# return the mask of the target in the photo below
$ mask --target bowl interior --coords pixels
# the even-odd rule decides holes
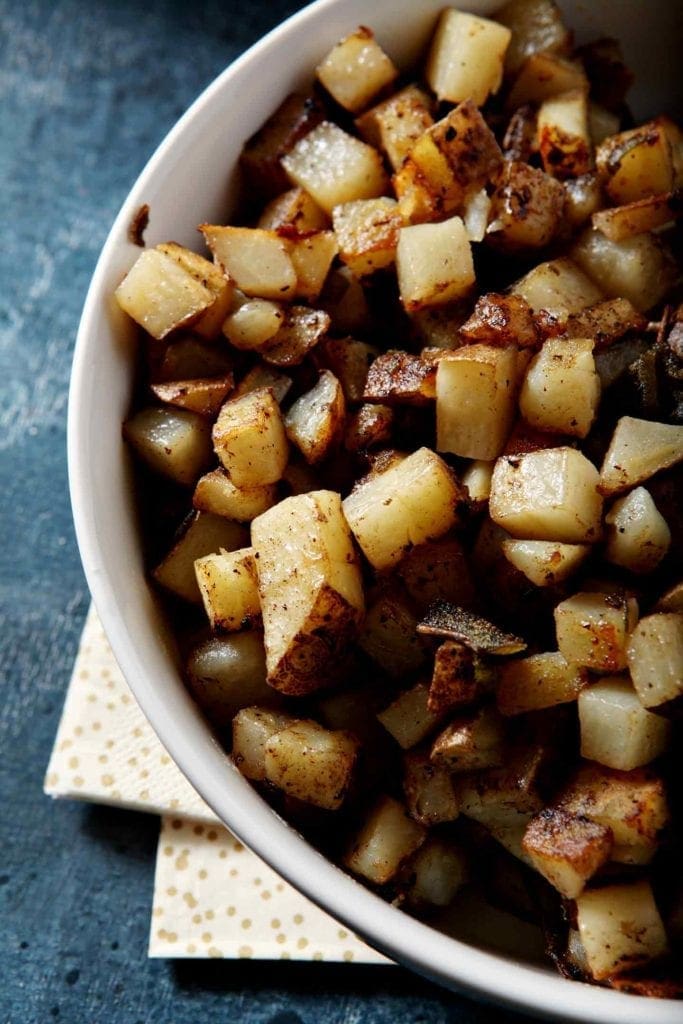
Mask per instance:
[[[229,762],[185,691],[177,669],[173,643],[145,580],[129,468],[119,429],[130,405],[135,336],[112,298],[113,291],[140,251],[126,237],[134,212],[145,202],[152,212],[146,238],[148,245],[171,239],[197,247],[197,224],[205,220],[227,224],[235,192],[234,166],[241,147],[287,93],[309,80],[317,60],[344,34],[367,20],[397,64],[407,67],[422,53],[443,3],[438,0],[386,0],[375,5],[370,16],[363,0],[319,0],[269,35],[217,79],[184,116],[145,168],[116,220],[97,267],[86,302],[75,352],[69,411],[69,457],[72,498],[79,544],[91,592],[124,675],[167,749],[197,789],[229,827],[295,885],[386,953],[447,984],[467,988],[540,1013],[593,1021],[673,1022],[680,1019],[680,1004],[645,1001],[564,981],[538,963],[539,945],[537,935],[506,916],[460,904],[440,924],[460,941],[452,941],[387,905],[322,858],[263,802]],[[656,0],[647,4],[622,2],[615,4],[560,3],[579,41],[605,34],[619,36],[638,83],[632,94],[636,116],[681,110],[683,84],[675,62],[683,34],[678,4]],[[462,5],[478,13],[491,13],[499,4],[483,0]]]

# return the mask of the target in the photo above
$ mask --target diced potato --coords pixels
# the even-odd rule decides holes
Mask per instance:
[[[241,489],[236,487],[223,470],[217,469],[201,477],[197,483],[193,497],[193,505],[196,509],[241,522],[249,522],[274,504],[276,500],[276,489],[273,484]]]
[[[668,747],[670,726],[667,720],[646,710],[641,704],[631,682],[623,677],[606,677],[579,693],[578,705],[581,739],[581,754],[584,758],[598,762],[612,768],[627,771],[645,765],[660,755]]]
[[[437,714],[471,703],[482,694],[483,687],[476,670],[474,658],[471,650],[464,645],[453,641],[446,641],[438,647],[434,657],[434,665],[427,704],[430,711]]]
[[[518,71],[525,59],[536,53],[557,52],[562,53],[569,49],[571,42],[571,34],[563,23],[561,13],[553,0],[510,0],[496,14],[496,20],[505,25],[511,30],[512,36],[506,53],[505,66],[507,72]]]
[[[455,773],[474,771],[499,766],[503,763],[505,751],[504,746],[505,733],[504,720],[493,706],[488,705],[469,715],[456,718],[435,740],[432,746],[430,758],[434,764]]]
[[[431,405],[436,395],[436,367],[432,361],[406,352],[402,350],[380,353],[370,365],[362,397],[368,401],[378,401],[389,404]]]
[[[447,536],[442,539],[419,544],[411,548],[398,565],[396,570],[411,598],[422,611],[438,599],[443,599],[460,606],[470,607],[476,602],[476,591],[466,553],[461,542],[454,537]]]
[[[542,875],[566,898],[575,899],[584,889],[587,882],[609,858],[613,844],[611,829],[582,817],[575,816],[559,810],[548,809],[543,811],[529,823],[523,838],[523,846],[537,871]]]
[[[324,105],[314,94],[294,93],[286,97],[274,113],[256,133],[246,142],[240,158],[240,168],[244,181],[249,183],[250,192],[258,198],[270,198],[278,195],[288,188],[289,182],[281,162],[283,157],[290,151],[297,141],[308,133],[324,119]]]
[[[258,351],[266,347],[275,336],[285,320],[285,311],[282,304],[267,299],[253,298],[245,301],[227,317],[222,326],[223,333],[234,347],[241,351]]]
[[[363,26],[337,43],[315,70],[317,78],[337,102],[347,110],[357,112],[365,108],[378,93],[394,81],[398,73],[393,63],[377,42],[371,30]]]
[[[265,654],[262,637],[255,631],[234,634],[228,637],[214,637],[194,648],[187,662],[187,673],[190,689],[194,698],[206,712],[211,721],[220,727],[228,725],[239,710],[255,704],[268,706],[279,701],[279,696],[266,682]]]
[[[594,341],[584,338],[549,338],[529,365],[520,393],[519,405],[522,415],[531,426],[546,432],[585,437],[589,432],[597,413],[600,397],[600,380],[596,371],[593,355]]]
[[[587,671],[571,663],[559,652],[546,652],[519,659],[503,661],[499,670],[499,679],[496,691],[496,701],[499,711],[506,716],[521,714],[562,704],[573,702],[588,683]]]
[[[588,101],[584,89],[575,89],[546,99],[540,106],[537,117],[538,146],[545,172],[559,178],[575,177],[588,173],[593,167],[592,146],[588,121]]]
[[[194,252],[173,242],[159,244],[156,248],[170,257],[199,283],[210,291],[213,297],[213,302],[192,325],[193,332],[207,338],[214,338],[219,334],[221,326],[232,304],[234,293],[234,285],[215,264]]]
[[[247,707],[237,712],[232,722],[232,759],[243,775],[255,781],[263,781],[266,777],[265,759],[267,742],[278,732],[296,722],[295,716],[258,707]]]
[[[339,380],[347,402],[358,403],[362,401],[369,367],[379,354],[379,350],[368,343],[349,337],[347,338],[328,338],[323,341],[317,351],[318,358]]]
[[[214,425],[212,433],[214,449],[234,485],[239,488],[261,487],[273,483],[280,479],[288,458],[288,447],[283,420],[279,407],[270,388],[252,392],[241,398],[225,402]]]
[[[602,189],[600,180],[596,173],[592,172],[573,179],[564,180],[565,197],[564,216],[568,225],[573,229],[583,225],[590,219],[592,215],[602,207],[603,203]]]
[[[627,655],[628,665],[633,683],[641,704],[646,708],[657,708],[679,698],[683,693],[683,615],[672,612],[663,612],[648,616],[640,620],[628,640]]]
[[[512,286],[513,294],[521,295],[529,304],[534,312],[544,310],[553,315],[563,318],[598,302],[604,297],[597,286],[573,261],[567,258],[561,258],[538,265]]]
[[[188,333],[180,333],[165,343],[159,363],[152,367],[152,376],[156,383],[171,383],[179,381],[231,376],[233,368],[233,357],[226,346],[218,345]]]
[[[348,418],[345,436],[345,446],[348,451],[354,453],[367,450],[388,444],[391,439],[394,422],[394,410],[388,406],[379,404],[364,404]]]
[[[282,372],[259,362],[244,376],[231,395],[231,400],[242,398],[256,391],[267,389],[271,390],[275,399],[279,403],[283,402],[292,386],[292,379]]]
[[[455,524],[457,513],[456,508],[461,496],[460,488],[448,467],[435,453],[426,448],[421,448],[384,472],[360,482],[343,503],[344,513],[359,545],[368,560],[377,569],[388,568],[398,563],[410,547],[441,536]]]
[[[416,670],[424,663],[426,655],[423,641],[416,633],[417,620],[409,604],[399,592],[383,594],[375,600],[367,611],[359,641],[360,645],[371,658],[388,674],[400,678]],[[415,700],[419,700],[419,696],[416,692]]]
[[[252,548],[245,548],[234,551],[209,554],[196,560],[194,564],[197,581],[205,608],[212,630],[220,632],[233,632],[251,627],[260,620],[260,605],[253,552]]]
[[[535,346],[539,339],[529,303],[519,294],[508,294],[488,293],[477,299],[473,313],[460,329],[461,336],[469,343],[478,342],[504,346],[515,344],[521,348]]]
[[[533,815],[539,812],[543,805],[538,778],[547,770],[548,752],[541,746],[533,746],[510,753],[506,757],[504,767],[495,767],[472,775],[464,774],[454,780],[456,798],[460,804],[462,814],[482,824],[498,836],[498,830],[524,828]]]
[[[508,561],[525,575],[537,587],[552,586],[565,580],[574,573],[586,558],[591,546],[583,544],[567,544],[555,541],[509,539],[502,542],[502,550]]]
[[[608,297],[620,297],[628,299],[638,310],[645,311],[657,304],[674,284],[676,273],[670,252],[656,236],[646,233],[616,242],[612,241],[598,231],[588,230],[579,239],[572,249],[572,257],[596,283]]]
[[[317,299],[321,292],[333,261],[337,253],[337,240],[333,231],[317,231],[299,239],[289,241],[288,249],[297,277],[296,296],[311,301]]]
[[[429,710],[428,705],[429,687],[423,683],[419,683],[409,689],[402,692],[394,702],[377,715],[379,721],[403,749],[409,749],[419,743],[435,730],[444,715]]]
[[[164,407],[149,407],[138,412],[124,424],[124,436],[135,452],[151,469],[183,485],[191,486],[211,462],[210,427],[205,418],[191,411]]]
[[[462,215],[468,239],[472,242],[481,242],[485,237],[491,213],[492,202],[485,188],[473,194],[466,200]]]
[[[302,138],[282,160],[282,164],[293,184],[304,188],[327,214],[331,214],[335,206],[356,200],[373,198],[386,192],[388,183],[380,155],[377,150],[345,132],[335,124],[325,121]]]
[[[489,95],[498,91],[502,81],[505,55],[512,34],[508,28],[495,22],[447,7],[442,13],[432,42],[425,73],[426,80],[439,99],[455,103],[470,98],[479,106],[483,105]]]
[[[644,487],[637,487],[626,496],[615,501],[605,518],[607,524],[605,553],[608,560],[637,573],[646,573],[652,571],[667,553],[671,542],[671,533],[665,519],[658,510],[649,492]]]
[[[396,201],[388,197],[380,197],[375,199],[359,200],[336,206],[333,211],[333,225],[341,259],[357,277],[361,277],[378,269],[388,266],[394,262],[399,235],[403,220]]]
[[[670,467],[683,459],[683,426],[655,422],[624,416],[619,419],[603,462],[600,474],[600,492],[606,495],[616,494],[634,487],[661,470]]]
[[[385,153],[395,171],[399,169],[416,141],[433,123],[430,97],[419,86],[409,85],[368,111],[356,120],[355,125],[359,133],[366,142]]]
[[[404,765],[403,788],[407,807],[411,816],[422,825],[428,827],[456,819],[459,813],[459,805],[455,795],[452,779],[448,772],[433,765],[427,754],[421,751],[411,750],[404,755]]]
[[[647,880],[605,887],[585,892],[577,898],[578,929],[593,979],[600,980],[626,972],[667,952],[667,940],[663,924],[655,903],[650,884]]]
[[[637,622],[638,608],[634,599],[612,594],[585,592],[576,594],[559,603],[555,609],[555,619],[558,648],[568,661],[594,671],[611,673],[623,670],[627,666],[626,653],[627,637]]]
[[[171,257],[158,249],[147,249],[142,252],[114,293],[120,307],[152,336],[161,339],[178,327],[191,325],[215,302],[213,293]]]
[[[658,229],[670,223],[681,215],[676,193],[663,193],[620,206],[597,211],[592,216],[592,226],[611,241],[620,242],[633,236]]]
[[[451,843],[438,839],[429,839],[418,851],[409,864],[411,881],[404,894],[410,903],[420,907],[425,906],[446,907],[452,902],[459,889],[465,884],[469,875],[467,859],[463,851]]]
[[[605,190],[614,204],[620,205],[672,190],[674,183],[674,168],[670,143],[663,125],[654,120],[643,124],[638,127],[607,138],[599,147],[596,156],[598,170],[605,180]]]
[[[340,382],[329,370],[323,370],[316,384],[296,400],[287,412],[284,422],[288,439],[299,449],[309,464],[315,464],[326,458],[339,443],[343,434],[345,419],[345,401]]]
[[[598,489],[599,475],[592,463],[579,451],[565,446],[499,458],[493,471],[489,511],[492,520],[516,538],[559,541],[571,544],[593,543],[600,538],[602,502]]]
[[[416,851],[424,841],[427,834],[425,829],[409,817],[403,805],[391,797],[383,796],[367,817],[361,830],[344,858],[344,863],[350,870],[376,884],[381,885],[391,880],[397,873],[403,861]]]
[[[310,720],[299,720],[272,734],[265,743],[264,765],[266,779],[289,795],[327,810],[337,810],[343,802],[350,784],[359,748],[358,741],[350,734],[344,731],[331,731]]]
[[[552,53],[539,52],[531,55],[524,61],[507,97],[507,109],[514,110],[526,103],[539,104],[552,97],[574,90],[588,91],[588,84],[584,69],[579,62],[567,59]]]
[[[588,104],[588,122],[590,138],[594,146],[598,146],[607,138],[617,133],[621,124],[621,120],[619,116],[602,105],[590,100]]]
[[[287,367],[300,365],[308,354],[326,334],[330,326],[330,316],[321,309],[311,309],[306,306],[291,306],[287,310],[284,322],[261,355],[263,360],[276,366]]]
[[[348,527],[343,514],[339,495],[329,491],[316,491],[286,499],[253,521],[251,535],[256,560],[263,621],[269,683],[277,689],[295,695],[307,693],[327,685],[338,668],[340,657],[355,634],[364,609],[362,582]]]
[[[303,236],[311,232],[324,231],[328,226],[328,217],[304,189],[296,187],[286,191],[269,202],[262,212],[256,226],[265,230],[273,230],[286,235]]]
[[[445,355],[438,363],[436,379],[436,396],[437,450],[479,460],[492,460],[502,453],[515,416],[517,395],[523,369],[515,345],[504,348],[478,344],[463,347]]]
[[[442,218],[443,199],[429,184],[421,168],[408,156],[392,178],[392,184],[402,218],[406,225],[420,224]],[[447,180],[452,183],[452,175],[447,174]]]
[[[459,216],[434,224],[415,224],[401,229],[396,254],[396,263],[401,301],[408,312],[427,306],[440,305],[467,294],[475,280],[471,248],[463,222]]]
[[[494,461],[480,460],[474,460],[464,471],[462,475],[462,484],[467,490],[470,501],[476,505],[485,504],[490,498],[491,482],[494,465]]]
[[[546,247],[556,235],[562,221],[565,195],[562,185],[548,174],[523,162],[506,161],[497,180],[497,186],[492,198],[490,220],[486,234],[487,240],[503,251],[513,253],[521,250]]]
[[[171,405],[197,413],[203,416],[215,416],[233,387],[233,378],[231,374],[224,377],[198,379],[154,384],[150,387],[155,397],[166,404]]]
[[[239,524],[209,513],[195,512],[187,521],[182,533],[170,551],[154,571],[154,579],[162,586],[188,601],[201,604],[201,596],[194,570],[194,562],[198,559],[222,549],[232,551],[245,546],[248,540],[245,529]]]
[[[202,224],[200,229],[215,260],[229,277],[245,295],[280,300],[293,296],[296,290],[297,276],[285,242],[276,232],[263,229]]]
[[[598,303],[568,317],[566,333],[569,338],[593,338],[598,349],[606,346],[631,331],[644,331],[647,325],[646,318],[634,308],[627,299],[617,298]]]

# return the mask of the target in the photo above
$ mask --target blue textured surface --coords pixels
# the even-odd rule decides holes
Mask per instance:
[[[399,969],[146,960],[157,824],[154,817],[47,800],[40,789],[88,601],[73,534],[67,492],[65,452],[66,398],[72,348],[80,310],[94,263],[114,215],[146,159],[183,110],[226,63],[299,4],[288,2],[117,0],[27,0],[19,5],[0,0],[0,171],[3,241],[0,251],[0,463],[2,526],[0,553],[0,644],[2,660],[0,719],[0,1023],[9,1024],[60,1021],[70,1024],[177,1024],[227,1020],[256,1024],[408,1024],[511,1022],[520,1019],[444,993]]]

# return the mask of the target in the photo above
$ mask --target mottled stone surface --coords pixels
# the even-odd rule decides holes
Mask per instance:
[[[82,0],[0,0],[0,207],[3,213],[0,258],[0,473],[2,483],[0,565],[0,646],[2,690],[0,706],[0,1023],[5,1024],[105,1024],[181,1024],[223,1020],[257,1024],[439,1024],[513,1020],[508,1015],[444,993],[400,970],[376,968],[148,961],[146,957],[157,824],[154,818],[110,809],[49,802],[40,789],[88,599],[71,526],[65,463],[65,418],[71,355],[80,310],[95,260],[118,207],[148,156],[182,111],[229,60],[299,5],[293,2]]]

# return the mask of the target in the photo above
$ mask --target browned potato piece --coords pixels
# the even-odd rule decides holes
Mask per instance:
[[[194,562],[198,559],[222,549],[231,551],[244,547],[248,540],[244,527],[239,524],[209,513],[195,512],[187,520],[179,537],[170,551],[156,568],[153,575],[156,582],[184,599],[200,605],[202,600],[194,570]]]
[[[510,29],[493,21],[446,7],[441,15],[432,41],[425,74],[426,80],[439,99],[456,103],[469,98],[477,105],[483,105],[489,94],[497,92],[502,81],[504,57],[511,37]]]
[[[206,420],[194,412],[166,407],[149,407],[138,412],[124,424],[123,432],[126,440],[137,454],[151,469],[184,485],[192,485],[211,461],[210,427]]]
[[[215,260],[229,277],[244,294],[261,298],[279,300],[294,296],[297,284],[297,275],[285,241],[275,232],[262,229],[204,224],[199,226]]]
[[[284,322],[277,332],[269,342],[261,357],[267,362],[277,366],[286,367],[299,365],[310,351],[318,344],[328,331],[330,324],[330,316],[323,311],[302,306],[292,306],[287,311]]]
[[[615,298],[598,303],[568,317],[565,334],[570,338],[593,338],[597,349],[617,340],[630,331],[644,331],[647,325],[646,318],[634,308],[628,300],[623,298]]]
[[[627,667],[626,648],[628,636],[637,622],[638,608],[635,599],[622,597],[616,594],[586,592],[576,594],[559,603],[554,610],[558,647],[567,660],[594,671],[611,673],[620,671]]]
[[[417,620],[408,603],[399,592],[381,595],[372,603],[367,612],[359,640],[361,646],[372,659],[388,674],[397,677],[402,677],[419,668],[426,660],[426,652],[423,641],[416,633]]]
[[[240,489],[271,484],[280,479],[288,458],[288,447],[283,420],[277,403],[270,389],[262,389],[250,393],[241,398],[230,400],[224,404],[214,424],[212,433],[214,449],[234,485]]]
[[[546,770],[549,758],[547,748],[532,744],[527,747],[509,751],[506,755],[504,767],[494,767],[471,774],[464,773],[454,780],[456,798],[460,803],[461,813],[485,826],[492,834],[517,856],[525,857],[521,844],[524,829],[531,817],[542,809],[543,804],[538,782]]]
[[[231,395],[231,400],[242,398],[256,391],[270,389],[279,405],[285,399],[293,383],[290,377],[272,367],[260,363],[255,366],[244,376]]]
[[[619,676],[610,676],[600,680],[582,691],[578,698],[578,706],[581,737],[581,755],[585,758],[619,770],[629,771],[649,763],[666,750],[670,740],[670,723],[664,718],[645,709],[639,701],[638,696],[629,680]]]
[[[504,759],[504,721],[495,708],[491,706],[487,706],[469,715],[457,718],[435,739],[430,756],[433,763],[454,773],[467,772],[500,766]]]
[[[235,551],[214,553],[196,559],[194,565],[196,578],[210,625],[214,632],[233,632],[252,627],[260,621],[260,608],[253,549],[243,548]]]
[[[338,42],[318,66],[316,70],[317,78],[338,103],[347,110],[356,113],[366,107],[378,93],[393,82],[399,73],[391,60],[377,42],[372,31],[361,25],[357,30]]]
[[[337,810],[343,802],[352,778],[359,747],[358,741],[349,733],[342,731],[331,731],[310,720],[299,720],[274,733],[266,740],[264,756],[265,779],[289,795],[327,810]]]
[[[478,298],[471,316],[460,328],[460,334],[469,343],[481,343],[504,346],[515,344],[520,347],[532,347],[538,343],[538,335],[529,304],[521,295],[515,294],[506,295],[490,292]]]
[[[379,349],[365,342],[351,338],[328,338],[321,342],[316,352],[316,359],[334,373],[340,382],[347,402],[358,403],[362,401],[369,367],[373,361],[379,354]]]
[[[434,363],[421,357],[399,350],[381,354],[370,364],[362,397],[366,401],[376,401],[386,404],[430,405],[436,396],[436,367]]]
[[[157,399],[167,404],[209,417],[215,416],[232,389],[234,381],[232,375],[223,377],[199,379],[155,384],[151,385],[151,390]]]
[[[305,235],[311,232],[323,231],[329,226],[328,217],[305,190],[297,186],[287,190],[270,201],[262,212],[256,226],[265,230],[274,230],[288,237]]]
[[[619,419],[601,468],[599,488],[602,494],[611,495],[630,489],[662,470],[674,465],[683,458],[683,426],[655,422],[624,416]]]
[[[667,939],[663,924],[655,903],[650,883],[645,880],[617,885],[613,885],[585,892],[577,898],[577,917],[580,937],[593,978],[599,981],[622,973],[658,957],[667,951]]]
[[[610,857],[613,844],[613,837],[610,828],[554,808],[543,811],[528,824],[523,840],[523,847],[530,857],[535,868],[566,898],[575,899],[583,890],[588,881]]]
[[[510,73],[517,71],[528,57],[536,53],[563,53],[570,49],[571,43],[571,34],[563,23],[561,14],[554,0],[510,0],[496,14],[496,20],[508,27],[512,33],[505,60],[505,70]]]
[[[247,141],[240,158],[240,165],[245,179],[257,195],[269,198],[283,192],[288,188],[289,182],[281,163],[281,158],[288,153],[295,143],[324,119],[323,105],[314,96],[297,93],[288,96],[255,135]]]
[[[472,651],[462,644],[452,641],[446,641],[440,645],[435,654],[434,665],[427,703],[428,709],[436,715],[471,703],[481,695],[482,687],[476,673]]]
[[[415,161],[408,156],[392,178],[392,184],[402,218],[406,224],[419,224],[439,219],[443,216],[443,198],[429,184],[425,175]]]
[[[431,112],[432,101],[426,92],[416,85],[409,85],[378,105],[373,107],[355,121],[355,125],[359,133],[366,142],[385,153],[395,171],[399,169],[416,141],[433,123]]]
[[[654,195],[669,192],[674,184],[674,168],[670,143],[663,125],[654,120],[631,130],[610,137],[599,146],[596,156],[598,170],[605,180],[605,189],[611,200],[617,205],[629,203]]]
[[[141,253],[115,292],[116,299],[120,307],[152,336],[160,340],[177,328],[193,324],[211,307],[215,300],[213,293],[170,256],[158,249],[147,249]]]
[[[411,598],[422,611],[439,598],[460,606],[471,607],[476,603],[477,597],[467,555],[460,540],[448,536],[441,539],[415,545],[407,553],[399,563],[396,570]]]
[[[343,435],[345,420],[345,399],[340,383],[329,370],[323,370],[316,384],[312,389],[299,397],[288,410],[284,420],[287,437],[301,452],[309,464],[315,464],[326,458],[339,443]]]
[[[584,89],[574,89],[546,99],[540,106],[537,117],[538,146],[545,171],[558,178],[573,178],[588,173],[593,167],[592,143],[589,128],[587,98]]]
[[[397,874],[401,865],[425,840],[427,833],[423,827],[409,817],[403,805],[391,797],[383,796],[368,815],[361,830],[344,858],[344,865],[355,873],[378,885],[388,882]]]
[[[232,728],[232,759],[242,774],[255,781],[263,781],[266,777],[265,759],[267,742],[279,731],[295,723],[297,720],[294,716],[260,707],[247,707],[238,711],[233,719]]]
[[[566,59],[556,54],[539,52],[528,57],[522,65],[507,98],[507,108],[513,110],[527,103],[541,103],[550,98],[572,90],[588,91],[588,83],[583,69],[577,61]]]
[[[627,651],[628,666],[635,689],[644,708],[659,708],[683,696],[683,614],[672,612],[661,612],[642,618],[629,637]]]
[[[374,271],[390,265],[394,262],[400,229],[404,222],[396,201],[388,196],[374,199],[358,200],[336,206],[333,211],[333,225],[341,259],[358,278]]]
[[[597,173],[591,172],[575,178],[571,178],[564,181],[565,197],[564,216],[567,223],[572,229],[582,226],[590,219],[592,215],[602,207],[603,203],[602,186]]]
[[[266,684],[265,654],[261,635],[254,630],[225,637],[214,637],[193,649],[187,662],[187,675],[192,695],[209,716],[212,723],[221,726],[229,725],[232,719],[241,708],[256,704],[268,706],[278,702],[279,694]]]
[[[563,214],[565,193],[562,185],[548,174],[525,163],[506,161],[497,180],[497,186],[492,198],[490,220],[486,234],[487,240],[506,253],[547,246],[558,231]]]
[[[683,208],[678,193],[674,192],[647,197],[622,206],[596,211],[592,216],[592,226],[612,241],[618,242],[639,234],[652,231],[668,224],[680,216]]]
[[[418,744],[434,731],[443,717],[443,713],[439,714],[430,710],[428,706],[429,687],[423,683],[419,683],[399,695],[394,702],[377,715],[379,721],[403,749],[408,749]]]
[[[432,764],[427,753],[416,750],[409,750],[404,757],[404,765],[403,788],[407,807],[411,817],[422,825],[428,827],[456,819],[459,813],[459,807],[450,773]]]
[[[507,717],[574,701],[588,682],[588,672],[567,661],[560,652],[546,652],[519,659],[502,662],[499,669],[499,679],[496,691],[496,701],[499,711]]]
[[[153,360],[150,370],[154,383],[167,383],[204,378],[225,377],[231,374],[233,369],[233,357],[226,347],[218,345],[188,333],[178,333],[166,342],[159,361]]]
[[[390,442],[394,423],[394,411],[389,406],[377,404],[364,404],[348,418],[345,435],[345,447],[350,452],[358,452],[386,445]]]
[[[234,295],[234,285],[215,264],[185,247],[172,242],[159,244],[156,248],[176,261],[180,266],[213,295],[213,302],[192,325],[194,333],[209,338],[214,338],[219,334],[222,323],[232,304]]]

